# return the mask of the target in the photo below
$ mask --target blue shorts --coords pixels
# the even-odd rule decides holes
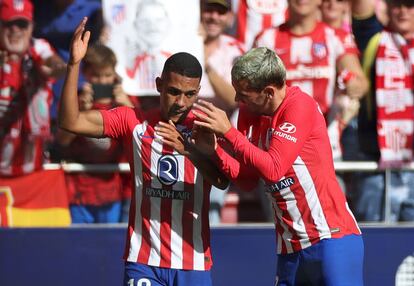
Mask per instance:
[[[362,236],[358,235],[349,235],[336,239],[324,239],[312,246],[295,253],[284,255],[278,255],[276,285],[308,285],[363,286],[363,263],[364,249]]]
[[[146,265],[138,263],[128,262],[125,263],[124,280],[124,286],[212,286],[211,271],[184,270],[164,268]]]

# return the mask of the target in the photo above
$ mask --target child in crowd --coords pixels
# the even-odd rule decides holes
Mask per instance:
[[[121,219],[123,196],[124,185],[121,176],[118,172],[84,172],[80,173],[67,173],[66,176],[69,192],[70,209],[73,223],[117,223]],[[110,48],[100,44],[95,44],[89,48],[84,60],[82,70],[86,80],[79,94],[79,110],[102,109],[108,109],[118,106],[133,106],[137,103],[133,97],[129,97],[122,89],[119,78],[115,72],[116,56]],[[57,135],[57,142],[60,148],[62,159],[83,164],[115,164],[122,161],[122,147],[117,140],[106,138],[89,138],[72,134],[60,129]]]

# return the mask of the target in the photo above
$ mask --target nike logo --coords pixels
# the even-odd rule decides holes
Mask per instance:
[[[154,139],[155,137],[154,136],[144,135],[144,132],[140,132],[139,134],[138,132],[138,136],[142,138],[150,139]]]

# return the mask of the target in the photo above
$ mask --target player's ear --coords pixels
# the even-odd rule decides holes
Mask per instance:
[[[161,93],[162,89],[162,79],[159,77],[157,77],[156,80],[156,87],[157,91]]]
[[[263,93],[267,96],[265,97],[272,98],[273,96],[275,91],[274,90],[271,86],[267,86],[263,89]]]

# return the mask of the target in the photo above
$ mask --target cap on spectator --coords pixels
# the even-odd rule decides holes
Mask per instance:
[[[0,0],[0,20],[3,21],[10,21],[18,19],[25,19],[29,21],[32,21],[33,17],[33,5],[31,1],[29,0]]]
[[[232,9],[231,8],[231,0],[205,0],[204,2],[206,5],[211,4],[215,4],[220,5],[224,7],[228,10]]]

